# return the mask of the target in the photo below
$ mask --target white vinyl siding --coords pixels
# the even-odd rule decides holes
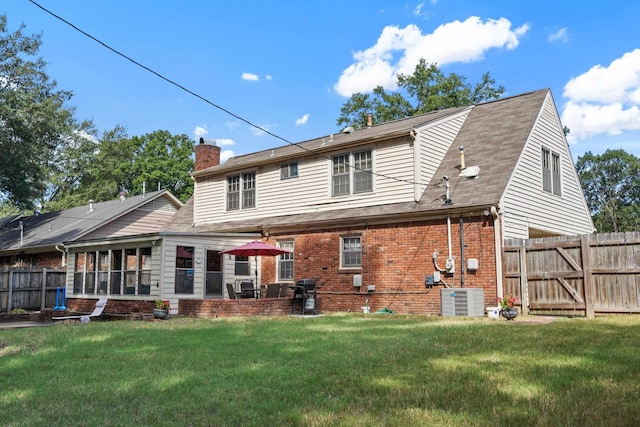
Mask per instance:
[[[281,180],[280,163],[259,167],[256,171],[256,187],[259,191],[256,205],[258,209],[226,211],[226,176],[218,176],[199,179],[195,184],[194,219],[196,223],[209,223],[256,218],[279,216],[285,211],[287,215],[320,212],[353,207],[361,207],[413,201],[413,154],[412,141],[407,132],[407,136],[393,141],[385,141],[356,151],[371,151],[371,161],[375,168],[372,178],[374,191],[345,195],[338,198],[332,197],[332,156],[309,156],[297,160],[299,176],[294,180]]]
[[[582,191],[552,98],[549,94],[540,113],[502,199],[503,223],[503,238],[528,238],[530,230],[534,229],[548,233],[561,235],[588,234],[592,232],[591,218],[585,202]],[[558,171],[561,175],[562,192],[559,197],[544,190],[541,153],[543,147],[558,155]],[[553,161],[551,156],[551,175],[553,180]]]

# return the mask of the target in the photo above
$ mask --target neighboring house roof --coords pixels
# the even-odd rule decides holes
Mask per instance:
[[[67,242],[77,241],[99,229],[140,208],[161,198],[166,198],[177,210],[183,204],[167,190],[161,190],[127,198],[123,200],[118,199],[106,202],[92,203],[92,210],[89,204],[65,210],[30,216],[17,216],[0,219],[0,251],[14,251],[46,247],[50,247]]]
[[[224,173],[265,164],[281,162],[288,158],[301,157],[305,155],[301,147],[312,155],[344,149],[352,146],[405,136],[411,131],[456,114],[465,109],[472,109],[438,167],[437,171],[418,202],[406,202],[381,205],[330,210],[319,212],[287,215],[285,209],[281,215],[206,224],[193,224],[193,201],[188,202],[169,224],[166,229],[178,232],[236,232],[305,226],[309,227],[329,223],[335,226],[356,221],[390,220],[395,217],[424,217],[426,211],[435,214],[460,210],[481,209],[498,204],[506,189],[546,99],[551,94],[547,88],[469,107],[447,109],[334,135],[330,144],[326,137],[300,143],[298,147],[292,145],[229,159],[225,164],[193,173],[195,178]],[[464,146],[466,167],[479,166],[479,179],[472,179],[460,176],[460,146]],[[451,204],[445,204],[445,186],[440,180],[445,175],[449,177]]]

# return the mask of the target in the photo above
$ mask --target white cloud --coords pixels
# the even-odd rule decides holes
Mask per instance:
[[[218,138],[216,139],[215,140],[216,144],[221,147],[226,146],[234,145],[235,143],[233,139],[223,138]]]
[[[268,74],[266,76],[265,74],[265,79],[269,81],[272,80],[272,76]]]
[[[305,114],[300,118],[296,119],[295,123],[297,126],[300,125],[307,123],[308,120],[310,116],[310,114]]]
[[[270,132],[273,125],[268,125],[258,124],[256,125],[260,127],[252,126],[250,127],[251,133],[255,136],[262,136],[265,134],[265,130]]]
[[[234,152],[231,150],[222,150],[220,155],[220,159],[221,163],[223,163],[227,161],[230,158],[234,156]]]
[[[563,96],[568,99],[564,106],[561,119],[564,124],[572,130],[567,139],[573,143],[580,139],[585,139],[598,134],[616,135],[628,131],[640,130],[640,49],[636,49],[614,60],[607,68],[599,64],[594,66],[583,74],[572,79],[564,86]]]
[[[229,130],[234,130],[239,126],[240,122],[238,121],[227,121],[226,120],[225,125]]]
[[[516,49],[520,39],[529,29],[528,23],[512,30],[510,21],[504,18],[488,20],[484,22],[478,17],[470,17],[462,22],[456,21],[441,25],[430,34],[423,35],[419,27],[410,24],[404,28],[389,26],[384,28],[375,45],[363,51],[353,52],[354,63],[344,70],[334,88],[342,96],[349,97],[355,92],[370,92],[377,84],[391,90],[396,88],[396,77],[397,73],[412,74],[418,61],[423,58],[429,63],[436,62],[439,66],[456,62],[470,62],[482,60],[486,51],[492,48]]]
[[[247,72],[243,73],[242,73],[241,77],[243,80],[252,81],[258,81],[259,79],[259,78],[256,74],[250,73],[245,73]]]
[[[195,126],[193,133],[197,138],[202,137],[203,137],[208,134],[207,126],[205,125],[203,126]]]
[[[422,9],[424,5],[424,3],[420,3],[420,4],[416,6],[413,12],[414,15],[416,16],[420,16],[422,12]]]
[[[553,42],[557,41],[566,42],[568,41],[568,35],[567,30],[566,28],[562,28],[557,31],[557,32],[550,35],[549,34],[548,40],[549,42]]]

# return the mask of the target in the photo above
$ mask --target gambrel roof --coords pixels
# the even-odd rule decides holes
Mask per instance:
[[[22,251],[28,249],[37,249],[80,240],[89,235],[139,209],[151,208],[161,200],[173,206],[174,213],[183,204],[167,190],[161,190],[127,198],[89,204],[61,211],[51,212],[29,216],[14,216],[0,219],[0,252],[11,251]]]

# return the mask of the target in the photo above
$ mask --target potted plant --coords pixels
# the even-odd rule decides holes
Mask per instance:
[[[156,308],[154,308],[153,313],[154,317],[156,318],[163,319],[167,317],[169,313],[170,307],[170,302],[167,300],[161,300],[159,299],[155,301]]]
[[[509,320],[513,320],[518,314],[518,309],[514,305],[518,303],[518,298],[510,294],[509,295],[498,298],[497,302],[500,307],[500,313],[505,319]]]

